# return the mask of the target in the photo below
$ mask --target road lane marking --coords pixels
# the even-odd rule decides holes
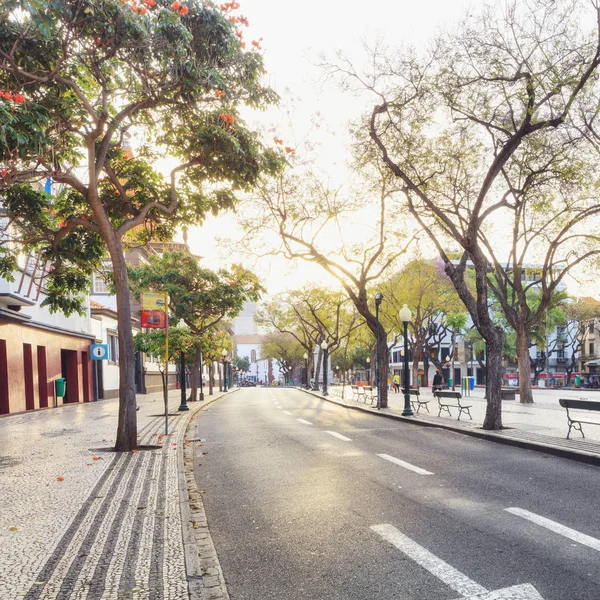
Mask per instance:
[[[528,584],[514,586],[500,590],[490,591],[465,575],[414,541],[403,534],[390,524],[371,525],[371,529],[385,540],[397,548],[452,589],[461,595],[461,599],[482,600],[500,600],[504,599],[533,600],[543,600],[534,587]]]
[[[433,473],[421,468],[386,454],[378,454],[376,455],[382,458],[409,470],[413,471],[419,474],[426,475],[433,475]]]
[[[334,431],[327,431],[325,432],[341,440],[346,441],[352,441],[351,439],[338,433]]]
[[[523,518],[572,540],[596,550],[600,552],[600,540],[587,535],[556,522],[521,508],[515,507],[505,508],[505,511]]]
[[[280,409],[281,411],[282,407],[280,406],[276,406],[276,409]]]
[[[294,416],[293,415],[291,412],[287,411],[284,410],[284,413],[290,416]]]
[[[308,425],[312,425],[312,423],[302,419],[298,418],[296,420],[301,423],[304,424]]]

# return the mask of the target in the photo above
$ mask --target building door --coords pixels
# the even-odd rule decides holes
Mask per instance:
[[[94,387],[95,400],[100,400],[104,398],[103,381],[103,361],[99,360],[93,360],[92,363],[93,367]]]
[[[86,351],[82,351],[81,355],[82,357],[82,371],[83,393],[83,402],[90,402],[89,389],[89,372],[90,368],[89,361],[89,353]]]
[[[40,408],[48,408],[48,382],[47,371],[46,348],[43,346],[37,346],[37,355],[38,377],[38,386],[39,404]]]
[[[62,372],[61,376],[66,380],[66,393],[62,403],[75,403],[79,402],[78,376],[77,351],[63,349],[61,352],[61,368]]]
[[[0,414],[8,414],[10,409],[9,400],[8,371],[8,366],[6,342],[5,340],[0,340]]]
[[[23,354],[24,376],[26,410],[34,410],[35,407],[33,372],[33,361],[32,348],[31,344],[23,344]]]

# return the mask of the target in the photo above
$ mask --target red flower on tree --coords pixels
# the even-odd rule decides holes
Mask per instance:
[[[232,115],[228,114],[221,114],[220,117],[226,124],[230,124],[234,123],[235,119]]]

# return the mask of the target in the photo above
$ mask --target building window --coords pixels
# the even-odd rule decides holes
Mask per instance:
[[[254,363],[256,362],[256,352],[253,348],[253,350],[251,350],[251,362]]]
[[[113,363],[118,363],[119,357],[118,336],[116,332],[108,332],[109,357],[109,361]]]
[[[110,291],[108,288],[107,283],[104,277],[101,273],[94,273],[93,278],[93,285],[92,294],[100,294],[109,295]]]
[[[442,362],[444,362],[446,361],[446,357],[450,357],[450,361],[452,357],[450,355],[450,346],[442,346],[441,350],[442,354]]]
[[[594,343],[589,342],[589,353],[590,357],[593,357],[595,352],[595,347]]]

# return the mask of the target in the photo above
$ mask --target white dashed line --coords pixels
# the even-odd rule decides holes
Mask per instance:
[[[293,416],[291,412],[287,411],[284,410],[283,412],[288,415],[291,416]]]
[[[565,526],[561,524],[521,508],[514,507],[504,509],[510,513],[519,516],[574,541],[591,548],[600,551],[600,540],[587,535]]]
[[[389,461],[402,467],[422,475],[433,475],[433,473],[421,468],[386,454],[377,454],[379,457]]]
[[[307,425],[313,425],[312,423],[302,419],[298,418],[296,420],[301,423]]]
[[[283,408],[281,406],[276,406],[275,408],[280,410]]]
[[[346,441],[352,441],[351,439],[336,432],[332,431],[327,431],[325,432],[341,440]]]

